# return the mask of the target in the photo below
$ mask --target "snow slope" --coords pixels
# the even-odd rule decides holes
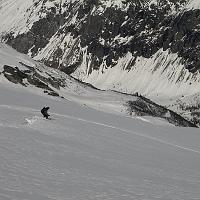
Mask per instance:
[[[200,4],[199,0],[189,0],[189,1],[186,7],[190,9],[200,9]]]
[[[30,9],[34,2],[33,0],[25,0],[27,1],[19,0],[0,0],[0,18],[2,19],[0,23],[1,29],[2,32],[7,31],[11,31],[24,32],[27,27],[25,26],[31,25],[29,28],[33,25],[30,24],[32,23],[30,22],[34,19],[36,22],[38,18],[39,19],[37,15],[31,16],[31,11]],[[31,17],[29,20],[28,22],[27,19],[28,18]]]
[[[78,0],[67,0],[63,1],[57,0],[46,1],[36,0],[25,0],[27,1],[21,0],[0,0],[0,19],[1,19],[0,23],[1,29],[1,33],[8,32],[12,31],[15,35],[21,34],[27,32],[33,25],[33,23],[37,21],[43,17],[46,17],[46,12],[52,7],[56,4],[59,5],[60,3],[63,4],[71,2],[72,3]]]
[[[19,67],[23,69],[23,66],[19,64],[19,62],[23,63],[30,66],[30,67],[34,67],[36,65],[36,61],[35,63],[34,60],[23,54],[18,53],[18,52],[7,45],[2,43],[0,43],[0,70],[2,71],[4,65],[9,65],[14,67],[19,65]]]
[[[82,67],[77,69],[73,76],[77,77],[81,79],[85,82],[90,83],[96,87],[107,90],[110,89],[131,93],[138,92],[144,95],[150,96],[154,98],[158,96],[163,98],[176,97],[180,95],[189,95],[194,94],[199,91],[199,86],[200,78],[199,73],[192,74],[187,70],[181,62],[181,58],[176,54],[171,53],[167,50],[165,51],[159,50],[155,55],[149,58],[138,57],[135,62],[134,66],[129,70],[125,70],[133,61],[135,58],[130,52],[125,56],[119,60],[115,67],[111,68],[108,68],[102,64],[99,70],[94,70],[90,73],[87,72],[87,65],[82,65]]]
[[[32,86],[24,87],[19,84],[10,83],[1,73],[0,81],[0,199],[5,200],[101,200],[134,200],[156,200],[163,200],[176,199],[185,200],[200,199],[200,174],[199,170],[200,162],[200,135],[198,129],[190,128],[177,128],[160,119],[148,117],[126,117],[119,115],[122,104],[128,98],[136,98],[112,92],[99,91],[76,83],[66,75],[61,73],[58,77],[66,78],[66,86],[60,91],[67,99],[53,97],[42,93],[40,89]],[[57,71],[45,67],[18,53],[5,45],[1,45],[0,52],[0,70],[6,64],[16,67],[23,68],[19,61],[29,66],[47,70],[43,75],[55,75]],[[50,106],[51,120],[43,119],[39,110],[44,106]]]
[[[200,160],[200,137],[198,129],[186,129],[167,126],[157,126],[140,119],[125,118],[115,114],[102,112],[79,105],[73,102],[42,95],[25,88],[1,83],[0,88],[0,170],[0,199],[25,200],[58,200],[74,199],[93,200],[124,199],[128,200],[137,199],[159,200],[178,199],[184,200],[200,198],[200,174],[199,170]],[[51,121],[43,119],[39,111],[44,104],[50,106]]]

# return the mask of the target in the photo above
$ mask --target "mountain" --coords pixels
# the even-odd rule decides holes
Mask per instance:
[[[113,113],[120,115],[131,117],[143,116],[154,117],[159,118],[166,122],[168,122],[177,126],[190,127],[196,127],[194,124],[186,120],[172,111],[165,108],[141,96],[124,94],[118,92],[112,91],[103,91],[96,88],[88,84],[79,81],[60,71],[55,69],[53,70],[45,65],[35,61],[23,54],[17,52],[5,44],[0,44],[0,83],[12,85],[12,88],[16,86],[22,89],[26,87],[28,92],[34,90],[38,91],[38,93],[43,94],[49,95],[53,97],[65,100],[69,100],[77,103],[83,105],[91,107],[100,110]]]
[[[134,91],[134,94],[128,94],[118,87],[114,88],[122,91],[104,90],[98,89],[71,76],[81,68],[78,64],[75,71],[71,73],[55,66],[51,68],[46,66],[43,62],[51,64],[55,58],[33,60],[30,55],[35,58],[45,52],[49,55],[53,55],[55,47],[61,46],[53,37],[46,37],[42,39],[48,43],[44,48],[35,46],[35,57],[29,48],[28,56],[18,52],[4,43],[0,43],[0,200],[120,200],[146,200],[165,200],[174,199],[189,200],[200,199],[200,175],[199,170],[200,162],[199,129],[193,128],[195,125],[169,109],[154,102]],[[31,32],[32,28],[40,24],[42,17],[45,23],[37,30],[48,30],[49,24],[44,12],[38,17],[37,13],[41,10],[46,11],[54,5],[55,1],[11,0],[0,0],[0,9],[2,37],[2,41],[12,44],[17,48],[24,48],[32,42],[31,38],[37,38],[39,42],[34,44],[39,45],[42,37],[37,37],[37,32]],[[195,92],[190,95],[181,96],[178,98],[171,93],[170,100],[163,95],[151,95],[155,99],[179,112],[186,117],[191,117],[194,121],[195,117],[187,114],[197,114],[199,93]],[[106,8],[116,8],[126,11],[121,1],[104,1]],[[67,57],[80,56],[78,49],[83,52],[79,35],[78,47],[71,50]],[[77,13],[85,1],[73,1],[65,1],[74,7],[68,10],[77,9]],[[49,106],[50,120],[44,119],[39,111],[45,106]],[[94,57],[90,52],[85,58],[84,62],[88,60],[88,66]],[[124,69],[127,73],[121,81],[126,82],[130,71]],[[116,65],[111,67],[107,66],[107,70],[117,69]],[[109,77],[114,81],[117,77],[110,73]],[[198,81],[190,83],[198,89]],[[137,1],[138,6],[146,5],[146,3]],[[144,73],[149,69],[144,67],[140,74]],[[187,4],[184,9],[190,8],[193,4]],[[171,13],[175,12],[173,7],[170,3]],[[58,1],[58,14],[61,7]],[[50,45],[53,41],[56,43],[54,47]],[[79,25],[74,20],[73,25]],[[168,81],[166,88],[170,89]],[[72,37],[70,41],[77,39]]]
[[[200,78],[199,74],[200,62],[200,50],[199,46],[200,42],[200,2],[192,0],[122,0],[86,0],[82,1],[74,0],[50,0],[27,0],[25,4],[24,1],[5,0],[0,2],[0,11],[1,41],[5,42],[13,47],[18,51],[27,54],[36,60],[43,62],[48,66],[62,71],[84,82],[90,83],[97,88],[107,90],[109,89],[132,94],[137,92],[167,107],[175,109],[180,114],[185,114],[184,104],[178,104],[182,102],[182,98],[190,96],[189,102],[195,101],[195,107],[200,98],[195,98],[198,96]],[[188,114],[186,117],[191,120],[194,120],[193,114]],[[198,124],[198,116],[194,121]],[[194,112],[199,112],[197,107]],[[166,99],[162,102],[160,99]]]

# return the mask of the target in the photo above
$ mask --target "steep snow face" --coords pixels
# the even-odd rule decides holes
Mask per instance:
[[[29,58],[27,55],[23,54],[20,53],[13,49],[7,45],[2,43],[0,43],[0,69],[2,72],[4,64],[5,65],[9,65],[13,67],[18,67],[19,65],[21,69],[25,69],[26,68],[19,64],[21,63],[25,63],[24,64],[29,66],[31,67],[35,67],[36,63],[33,59]]]
[[[189,0],[189,1],[186,7],[189,9],[200,9],[200,1],[198,0]]]
[[[74,3],[78,1],[77,0],[67,0],[63,1],[57,0],[46,1],[36,0],[0,0],[0,21],[1,33],[0,35],[5,34],[9,32],[13,32],[15,37],[16,36],[27,32],[32,28],[33,24],[41,19],[46,17],[49,10],[54,9],[53,13],[54,12],[57,13],[61,12],[62,13],[63,11],[62,6],[64,9],[64,4]],[[82,0],[81,0],[79,1],[81,4]]]
[[[2,33],[10,31],[18,32],[18,34],[23,32],[29,30],[32,25],[33,22],[39,19],[38,13],[38,9],[33,12],[33,6],[34,2],[37,3],[37,2],[33,0],[29,0],[23,1],[25,0],[0,0],[0,23],[1,31]]]
[[[200,82],[200,77],[199,73],[193,74],[188,71],[181,62],[182,59],[176,54],[172,54],[167,49],[166,51],[160,50],[155,55],[149,58],[138,57],[136,60],[130,52],[124,57],[118,60],[116,65],[111,68],[106,68],[103,62],[99,70],[94,70],[89,74],[85,63],[82,68],[78,68],[74,74],[72,75],[78,78],[90,83],[96,87],[107,90],[110,89],[124,92],[129,93],[133,93],[138,92],[144,95],[151,96],[170,97],[174,97],[182,95],[190,95],[199,92]]]

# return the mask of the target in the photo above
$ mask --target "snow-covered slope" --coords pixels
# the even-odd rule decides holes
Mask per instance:
[[[154,119],[154,123],[166,126],[157,126],[151,123],[151,119],[139,118],[126,118],[115,114],[98,111],[76,103],[38,93],[34,88],[31,92],[30,88],[22,88],[16,85],[0,82],[0,89],[0,178],[0,199],[27,200],[58,200],[75,200],[79,199],[86,200],[120,200],[124,199],[128,200],[137,199],[159,200],[178,199],[184,200],[200,198],[200,175],[199,171],[200,159],[200,150],[199,146],[200,136],[198,129],[179,128],[171,127],[159,120]],[[50,106],[50,113],[53,120],[46,120],[41,117],[40,108],[45,105]]]
[[[105,89],[105,90],[110,89],[122,91],[129,93],[139,92],[141,94],[153,97],[160,96],[163,98],[175,97],[183,95],[189,95],[194,94],[199,91],[200,85],[200,77],[199,73],[194,74],[185,69],[183,64],[181,64],[181,58],[179,58],[177,54],[170,53],[167,49],[166,51],[160,50],[153,56],[149,58],[138,57],[135,61],[134,67],[129,70],[124,70],[133,62],[134,58],[130,52],[124,57],[118,60],[118,62],[116,66],[112,68],[107,68],[102,64],[99,70],[95,70],[88,74],[85,65],[77,70],[73,75],[80,78],[82,81],[91,83],[93,85],[98,88]]]
[[[159,110],[157,105],[143,97],[122,94],[111,91],[101,91],[79,82],[73,78],[55,69],[51,69],[10,48],[4,44],[0,44],[0,180],[0,199],[5,200],[104,200],[130,200],[137,199],[160,200],[179,199],[184,200],[200,198],[200,174],[199,170],[200,160],[200,137],[199,130],[194,128],[178,128],[166,122],[165,118],[155,118],[148,116],[124,116],[125,112],[124,102],[130,101],[132,112],[139,110],[143,113],[145,109],[151,112],[164,112],[166,118],[172,119],[172,112],[164,110],[162,106]],[[51,120],[43,119],[39,110],[44,106],[50,106]],[[53,97],[51,92],[57,93],[60,97]]]
[[[192,9],[190,8],[195,9],[200,9],[200,4],[199,0],[189,0],[188,5],[187,3],[187,8]]]
[[[1,20],[0,22],[1,32],[14,31],[17,33],[23,32],[31,28],[32,24],[30,24],[40,18],[39,17],[36,13],[38,12],[33,12],[36,14],[34,15],[30,14],[33,13],[31,8],[34,3],[34,0],[25,0],[27,1],[19,0],[0,0],[0,16]]]

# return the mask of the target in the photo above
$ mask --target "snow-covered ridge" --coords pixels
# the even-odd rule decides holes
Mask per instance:
[[[74,76],[86,82],[90,83],[96,87],[107,90],[109,89],[118,90],[123,92],[132,93],[138,92],[144,95],[151,96],[168,97],[175,97],[183,95],[190,95],[195,93],[199,91],[200,83],[200,77],[199,73],[193,74],[188,71],[181,63],[181,58],[176,54],[170,53],[167,49],[166,51],[160,50],[153,56],[149,58],[138,57],[134,62],[133,66],[130,70],[126,70],[131,63],[133,63],[134,58],[130,52],[124,57],[118,60],[116,66],[106,69],[103,63],[99,70],[95,70],[90,73],[87,72],[88,67],[85,63],[82,68],[78,68],[73,75]]]

